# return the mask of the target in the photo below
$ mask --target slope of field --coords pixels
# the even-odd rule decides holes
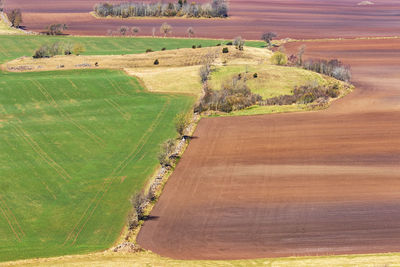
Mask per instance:
[[[399,251],[400,189],[400,80],[399,71],[400,39],[386,40],[356,40],[307,42],[307,57],[339,58],[352,66],[353,78],[357,88],[353,94],[334,103],[329,110],[319,112],[258,116],[203,119],[198,126],[195,136],[165,188],[163,194],[151,214],[154,220],[146,221],[138,237],[139,245],[161,255],[178,259],[234,259],[310,255],[323,255],[388,252]],[[289,48],[295,51],[302,43],[295,43]]]
[[[8,20],[3,12],[0,12],[0,35],[9,35],[24,34],[24,32],[20,30],[16,29],[13,28],[9,26]]]
[[[239,35],[249,39],[258,40],[264,31],[275,31],[282,37],[303,38],[342,37],[376,36],[399,35],[400,30],[399,11],[399,4],[397,0],[376,0],[374,5],[361,6],[357,4],[362,0],[338,0],[334,1],[322,0],[254,0],[250,1],[244,0],[230,0],[230,19],[224,19],[137,19],[96,19],[88,13],[93,10],[93,5],[102,1],[96,0],[75,1],[67,0],[43,0],[39,1],[23,0],[6,1],[6,9],[21,8],[24,15],[24,24],[29,30],[42,31],[51,23],[67,23],[69,27],[68,33],[90,35],[106,35],[108,30],[117,31],[119,26],[139,26],[141,30],[140,34],[150,36],[152,35],[152,28],[156,27],[156,34],[160,36],[159,29],[160,25],[166,21],[173,26],[173,36],[185,36],[188,27],[193,27],[197,36],[213,38],[232,38]],[[110,2],[120,2],[114,0]]]
[[[83,70],[18,74],[0,73],[0,177],[0,261],[87,252],[107,248],[115,241],[124,225],[129,208],[129,197],[142,188],[156,167],[159,144],[175,135],[172,120],[176,114],[190,108],[194,101],[194,97],[156,94],[147,93],[135,79],[127,76],[122,71],[94,70]]]

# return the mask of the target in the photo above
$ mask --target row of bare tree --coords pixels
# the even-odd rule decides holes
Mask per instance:
[[[111,29],[107,30],[107,35],[111,36],[116,35],[126,36],[130,34],[134,36],[136,36],[141,30],[140,28],[135,26],[131,27],[125,26],[121,26],[116,29],[118,30],[113,30]],[[172,31],[173,27],[167,23],[163,23],[160,27],[159,30],[161,34],[165,37],[172,33]],[[195,34],[193,27],[188,27],[186,31],[188,37],[190,38],[194,36]],[[156,29],[154,26],[152,29],[152,36],[155,37],[156,35]]]

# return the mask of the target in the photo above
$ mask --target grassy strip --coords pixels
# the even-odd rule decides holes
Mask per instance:
[[[132,254],[111,253],[110,252],[78,256],[68,256],[56,258],[22,261],[4,264],[7,266],[75,266],[165,266],[188,266],[192,267],[201,266],[228,266],[232,267],[241,266],[264,266],[281,267],[288,266],[311,267],[324,267],[339,266],[343,267],[362,266],[368,267],[383,266],[399,266],[400,258],[400,253],[371,254],[359,255],[324,256],[312,257],[295,257],[267,259],[260,259],[227,261],[213,261],[209,260],[203,261],[184,261],[171,259],[162,257],[150,252],[144,252]]]

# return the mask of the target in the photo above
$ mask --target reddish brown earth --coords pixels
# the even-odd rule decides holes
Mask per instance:
[[[400,5],[398,0],[377,0],[374,6],[360,6],[356,4],[362,0],[292,0],[230,0],[230,19],[151,19],[139,20],[105,19],[99,20],[92,17],[89,13],[93,8],[94,4],[105,1],[95,0],[42,0],[38,1],[26,0],[6,0],[6,8],[9,10],[13,8],[21,8],[23,12],[24,22],[28,30],[42,31],[51,23],[67,23],[71,29],[67,33],[86,35],[105,35],[108,29],[114,30],[123,25],[141,27],[141,35],[151,35],[153,27],[159,28],[164,21],[168,21],[173,27],[173,36],[184,36],[188,27],[193,26],[198,37],[224,38],[231,38],[240,35],[248,39],[259,39],[262,32],[267,31],[276,31],[281,37],[304,38],[339,37],[400,35]],[[107,2],[121,2],[116,0]]]
[[[400,39],[393,40],[345,41],[307,43],[307,57],[337,57],[352,65],[357,91],[335,103],[327,110],[317,112],[244,117],[211,118],[200,120],[195,136],[165,188],[164,192],[138,236],[138,241],[141,246],[161,255],[181,259],[234,259],[307,255],[320,255],[389,252],[400,251]],[[295,51],[300,43],[288,44],[286,49]]]

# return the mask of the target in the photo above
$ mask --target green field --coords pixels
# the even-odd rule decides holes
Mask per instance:
[[[87,50],[82,54],[89,55],[116,55],[125,54],[144,53],[147,49],[151,49],[154,51],[158,51],[164,48],[168,49],[187,48],[192,47],[192,45],[213,46],[220,43],[225,43],[227,42],[222,40],[200,39],[159,38],[129,37],[84,37],[62,36],[34,36],[30,35],[18,36],[14,36],[0,35],[0,62],[3,62],[23,56],[32,56],[35,50],[43,44],[51,44],[58,41],[62,41],[74,43],[80,43],[84,45]],[[264,46],[264,42],[246,42],[246,45],[256,47],[260,47]]]
[[[129,198],[136,191],[140,190],[157,166],[157,153],[161,142],[176,135],[172,121],[177,113],[187,110],[193,105],[194,97],[147,93],[136,81],[119,71],[103,70],[83,70],[16,74],[0,74],[0,177],[0,261],[87,252],[107,248],[115,241],[124,225],[129,208]]]

